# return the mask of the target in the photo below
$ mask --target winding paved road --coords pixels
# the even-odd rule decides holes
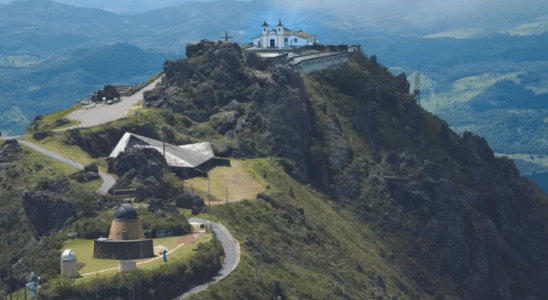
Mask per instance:
[[[163,76],[160,77],[147,86],[142,89],[131,96],[127,97],[121,97],[121,101],[117,103],[108,105],[98,105],[92,108],[82,108],[67,115],[67,119],[78,120],[82,122],[78,125],[63,129],[61,130],[66,130],[74,128],[83,128],[90,127],[114,121],[125,117],[132,108],[133,105],[144,99],[143,98],[143,92],[151,90],[162,80]]]
[[[81,170],[84,170],[84,165],[64,157],[58,154],[30,142],[22,140],[17,141],[37,151],[57,160],[61,162],[77,168]],[[115,179],[111,176],[100,171],[99,172],[99,176],[103,179],[103,183],[97,191],[99,193],[105,195],[108,191],[115,183]]]
[[[240,259],[240,248],[239,243],[235,240],[227,229],[222,225],[208,220],[192,217],[187,220],[194,223],[204,224],[212,229],[215,233],[217,238],[221,243],[225,253],[225,257],[223,265],[217,275],[207,282],[193,288],[189,291],[174,299],[176,300],[183,299],[207,289],[209,285],[218,281],[226,277],[238,266]]]

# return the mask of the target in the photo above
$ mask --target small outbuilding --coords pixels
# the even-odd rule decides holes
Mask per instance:
[[[61,275],[66,277],[73,278],[77,277],[79,276],[77,263],[77,259],[74,252],[70,249],[65,249],[61,256]]]

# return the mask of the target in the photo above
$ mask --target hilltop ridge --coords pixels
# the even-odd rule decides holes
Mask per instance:
[[[91,128],[52,133],[51,141],[62,141],[64,146],[76,145],[93,157],[101,159],[107,156],[126,131],[178,145],[209,140],[216,156],[249,159],[253,171],[272,187],[254,199],[212,209],[211,214],[220,219],[242,244],[242,264],[228,277],[191,299],[328,299],[540,299],[548,293],[548,236],[546,232],[548,217],[548,196],[519,174],[512,160],[495,156],[485,139],[467,132],[461,137],[451,130],[446,122],[427,112],[416,104],[404,74],[394,76],[373,57],[359,52],[352,54],[349,65],[343,69],[301,74],[288,65],[270,65],[252,54],[244,52],[236,43],[203,41],[187,48],[187,58],[164,62],[164,77],[154,90],[144,93],[145,107],[127,118]],[[157,174],[158,180],[147,183],[146,189],[173,188],[174,177]]]
[[[286,172],[299,182],[308,183],[341,205],[341,211],[351,210],[361,226],[374,229],[380,239],[388,245],[391,259],[415,288],[430,296],[478,299],[518,299],[525,294],[539,297],[548,292],[542,283],[547,277],[548,241],[545,230],[547,199],[531,182],[519,176],[513,162],[507,158],[495,158],[485,139],[466,132],[461,138],[450,129],[446,122],[420,108],[408,92],[409,87],[404,75],[393,76],[372,57],[368,58],[361,53],[354,53],[349,66],[344,69],[302,75],[286,65],[267,66],[251,54],[244,54],[235,43],[203,41],[187,51],[187,58],[165,62],[164,68],[165,77],[157,88],[145,94],[145,104],[156,116],[146,115],[142,121],[128,121],[119,127],[71,132],[67,136],[78,136],[84,142],[76,143],[95,156],[104,156],[116,140],[130,127],[138,134],[146,133],[153,137],[165,134],[169,142],[177,143],[202,140],[211,141],[216,155],[246,158],[277,157]],[[94,150],[89,145],[104,145],[104,150]]]

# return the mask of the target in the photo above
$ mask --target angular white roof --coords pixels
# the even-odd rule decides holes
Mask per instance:
[[[203,142],[199,143],[176,146],[165,142],[165,157],[167,162],[170,167],[176,167],[195,168],[214,157],[213,151],[209,142]],[[164,144],[163,142],[137,135],[132,133],[126,132],[109,156],[110,157],[116,157],[128,147],[135,148],[152,148],[164,154]]]

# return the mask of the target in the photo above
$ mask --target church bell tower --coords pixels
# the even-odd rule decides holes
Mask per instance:
[[[267,48],[268,46],[268,29],[269,25],[265,21],[262,27],[261,35],[260,44],[259,46],[262,48]]]
[[[278,24],[276,27],[276,32],[277,42],[278,48],[283,48],[285,47],[284,38],[284,26],[281,22],[281,19],[280,19]]]

